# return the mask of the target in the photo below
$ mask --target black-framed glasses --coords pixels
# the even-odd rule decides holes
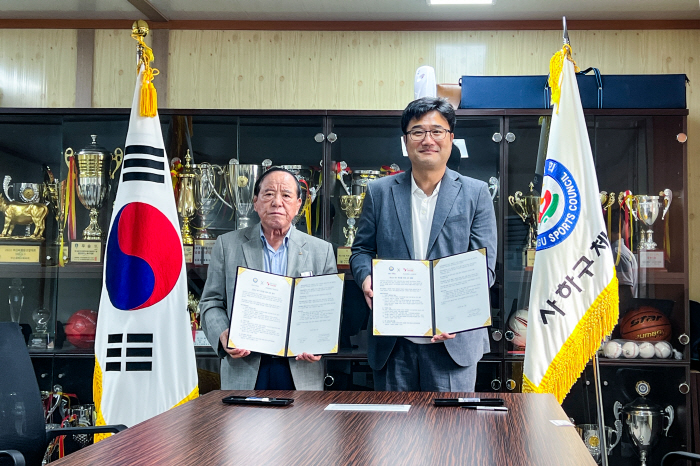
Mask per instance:
[[[427,136],[425,135],[429,133],[434,141],[439,141],[445,139],[446,135],[452,131],[444,129],[433,129],[428,131],[419,129],[415,130],[411,130],[406,133],[412,141],[422,141]]]

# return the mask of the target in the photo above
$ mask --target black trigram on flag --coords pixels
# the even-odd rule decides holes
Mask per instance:
[[[136,334],[126,333],[126,342],[124,342],[124,334],[108,334],[108,346],[106,356],[106,371],[152,371],[153,345],[153,334]]]
[[[161,171],[165,170],[165,155],[164,150],[150,146],[142,145],[128,145],[125,150],[125,157],[123,167],[123,181],[147,181],[159,183],[164,183],[164,175],[150,171],[150,169]]]

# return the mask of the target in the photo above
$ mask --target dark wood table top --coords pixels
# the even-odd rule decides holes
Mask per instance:
[[[126,430],[103,441],[74,453],[55,463],[59,465],[275,465],[466,465],[503,466],[535,465],[540,466],[591,465],[595,463],[573,427],[557,427],[549,420],[567,420],[567,416],[553,396],[536,394],[479,394],[483,397],[503,397],[510,412],[475,411],[452,407],[434,407],[431,400],[436,397],[474,396],[474,394],[444,394],[421,392],[362,392],[246,391],[214,391]],[[224,405],[220,399],[231,394],[295,398],[294,404],[286,407],[268,407]],[[383,403],[411,405],[409,412],[356,412],[323,410],[330,403]]]

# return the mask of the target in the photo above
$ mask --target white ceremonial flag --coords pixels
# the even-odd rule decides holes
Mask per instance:
[[[93,391],[98,425],[122,424],[132,426],[192,399],[198,397],[198,381],[192,334],[187,306],[187,287],[185,262],[175,202],[159,118],[140,116],[139,107],[143,73],[143,67],[138,77],[132,106],[121,175],[111,220],[105,254],[104,275],[95,342],[95,366]]]
[[[618,288],[613,257],[603,218],[594,163],[569,46],[565,45],[553,58],[550,67],[550,84],[555,105],[552,118],[540,205],[537,245],[530,295],[523,381],[523,392],[552,393],[561,403],[605,337],[611,333],[618,320]]]

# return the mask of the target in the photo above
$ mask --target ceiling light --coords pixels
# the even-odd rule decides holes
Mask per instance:
[[[493,0],[427,0],[428,5],[489,5],[493,4]]]

